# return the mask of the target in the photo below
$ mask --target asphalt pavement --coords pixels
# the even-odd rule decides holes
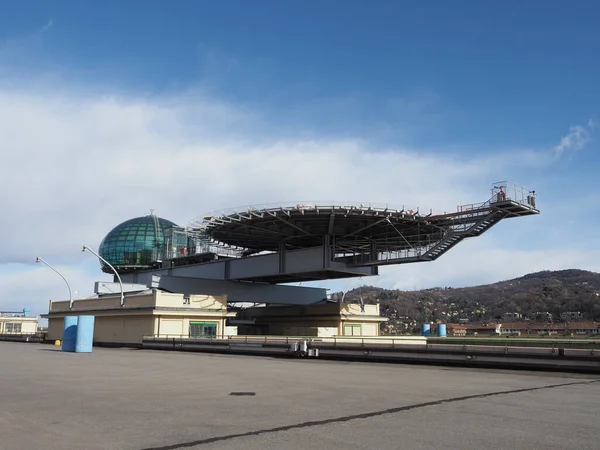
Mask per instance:
[[[600,376],[573,374],[291,359],[146,350],[94,348],[91,354],[64,353],[49,345],[0,342],[0,450],[57,449],[226,449],[402,449],[459,448],[467,450],[484,448],[537,449],[597,449],[600,436],[597,413],[600,402]]]

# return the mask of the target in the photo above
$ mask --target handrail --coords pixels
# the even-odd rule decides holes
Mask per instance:
[[[574,349],[565,346],[537,347],[511,346],[501,343],[497,345],[480,345],[465,342],[461,345],[457,343],[419,342],[415,344],[406,339],[392,338],[377,343],[377,337],[350,337],[338,336],[316,339],[306,337],[302,338],[294,338],[281,336],[276,339],[272,336],[249,336],[231,336],[227,337],[187,338],[179,336],[181,338],[159,338],[163,343],[182,346],[186,343],[206,344],[227,343],[222,347],[230,347],[236,344],[261,344],[267,347],[270,342],[274,347],[285,344],[286,352],[290,350],[292,346],[301,342],[307,342],[309,347],[323,350],[336,349],[347,351],[369,352],[379,350],[389,352],[420,352],[438,354],[452,354],[481,355],[493,355],[513,357],[558,357],[575,359],[586,358],[600,359],[600,352],[593,348]],[[143,342],[160,344],[152,334],[143,337]]]
[[[189,221],[188,227],[194,229],[200,227],[214,219],[240,214],[247,214],[278,211],[282,210],[287,211],[301,210],[306,211],[315,211],[319,209],[356,209],[368,211],[382,211],[399,212],[412,210],[418,212],[418,207],[407,207],[404,205],[392,205],[388,203],[347,201],[336,201],[328,200],[308,201],[305,200],[301,201],[294,201],[246,205],[230,208],[226,208],[209,212],[195,218]]]

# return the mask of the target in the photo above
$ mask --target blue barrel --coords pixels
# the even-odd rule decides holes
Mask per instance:
[[[446,324],[438,324],[437,327],[437,333],[438,337],[446,337]]]
[[[430,324],[428,323],[423,323],[421,326],[421,335],[424,336],[430,336],[431,333],[430,328]]]
[[[74,352],[76,345],[76,340],[78,325],[78,316],[64,316],[64,328],[62,340],[62,345],[61,349],[65,352]]]
[[[93,344],[95,317],[93,316],[79,316],[77,330],[75,351],[78,353],[87,353],[92,352],[92,348]]]

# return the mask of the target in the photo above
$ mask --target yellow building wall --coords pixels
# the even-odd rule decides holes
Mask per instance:
[[[154,317],[149,314],[144,316],[98,316],[95,318],[94,341],[101,343],[114,343],[141,344],[143,335],[152,335],[154,328]]]
[[[169,335],[174,336],[188,336],[190,321],[216,322],[217,326],[217,336],[223,336],[225,329],[225,318],[221,315],[187,315],[182,317],[181,312],[178,316],[143,314],[145,315],[133,315],[118,313],[110,315],[95,315],[94,343],[123,344],[141,344],[143,336],[159,335],[164,336]],[[62,340],[64,318],[49,317],[47,340]],[[237,335],[237,327],[228,327],[227,334]]]
[[[364,336],[378,336],[379,334],[379,324],[377,323],[363,323],[362,326],[361,335]]]
[[[100,343],[141,344],[143,335],[150,335],[154,334],[154,316],[150,315],[144,316],[96,316],[94,328],[94,342]],[[63,336],[64,322],[64,318],[49,318],[47,340],[61,340]]]
[[[29,317],[0,317],[0,334],[34,334],[37,332],[38,322],[37,318]],[[8,323],[21,325],[21,332],[9,332],[7,325]]]
[[[184,326],[183,319],[168,318],[161,317],[159,320],[159,330],[157,334],[162,336],[169,335],[177,336],[184,335]],[[188,322],[188,334],[189,332],[189,320]]]
[[[223,310],[227,308],[227,296],[224,295],[220,296],[208,295],[190,295],[190,304],[192,308],[214,309]]]
[[[37,320],[33,321],[22,322],[22,333],[36,333],[37,331],[38,321]]]
[[[52,341],[57,340],[61,340],[63,332],[64,326],[64,320],[61,316],[60,318],[50,318],[48,321],[48,328],[47,339]]]

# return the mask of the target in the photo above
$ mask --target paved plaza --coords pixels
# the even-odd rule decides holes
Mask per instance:
[[[0,450],[58,449],[258,449],[406,449],[459,448],[468,450],[485,448],[536,449],[597,449],[600,438],[598,411],[600,404],[600,376],[405,365],[305,360],[144,350],[95,348],[92,354],[64,353],[49,345],[0,342]]]

